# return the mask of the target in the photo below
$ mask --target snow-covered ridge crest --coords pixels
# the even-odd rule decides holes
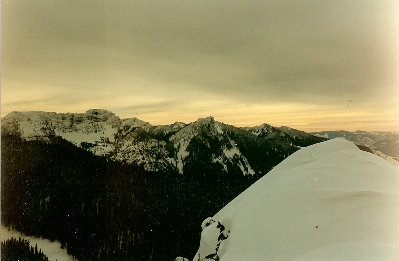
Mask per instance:
[[[147,171],[176,170],[183,175],[185,160],[190,153],[186,150],[195,136],[204,142],[208,142],[203,136],[207,135],[219,139],[224,133],[222,123],[215,121],[213,117],[201,118],[190,124],[179,122],[169,125],[154,126],[137,118],[121,119],[111,112],[103,109],[92,109],[82,113],[60,113],[36,111],[26,112],[12,112],[3,119],[2,126],[4,133],[14,133],[26,140],[40,140],[49,142],[52,137],[59,136],[79,147],[86,149],[97,155],[110,157],[116,160],[142,165]],[[244,174],[255,174],[245,157],[236,152],[240,159],[240,167]],[[231,161],[231,151],[224,148],[227,154],[219,163],[223,165]]]
[[[112,151],[111,143],[117,130],[121,124],[121,120],[113,113],[109,111],[101,109],[91,109],[84,113],[61,113],[34,111],[30,112],[13,112],[6,116],[2,121],[2,129],[10,132],[17,133],[23,138],[27,140],[47,140],[51,137],[60,136],[78,146],[85,146],[94,153],[98,155],[106,155]]]
[[[235,260],[398,260],[399,254],[399,191],[399,167],[373,154],[359,150],[354,144],[343,139],[334,139],[301,149],[290,156],[271,171],[219,211],[216,215],[204,221],[199,250],[193,260],[218,260],[222,261]]]

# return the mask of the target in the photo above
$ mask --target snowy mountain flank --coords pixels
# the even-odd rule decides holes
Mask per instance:
[[[55,137],[61,137],[77,146],[89,151],[96,155],[109,157],[114,160],[143,166],[146,171],[179,173],[205,171],[214,173],[231,173],[245,175],[264,174],[283,159],[303,146],[307,146],[325,140],[324,138],[316,137],[306,133],[286,127],[276,128],[266,124],[248,128],[239,128],[215,121],[213,117],[203,118],[189,124],[178,122],[171,125],[153,126],[136,118],[121,119],[110,111],[99,109],[92,109],[84,113],[58,113],[34,111],[30,112],[12,112],[2,119],[2,134],[8,134],[17,135],[26,140],[37,140],[49,142]]]
[[[290,156],[224,207],[214,216],[206,219],[202,224],[202,231],[199,249],[193,260],[228,260],[363,260],[399,260],[399,167],[373,154],[359,150],[354,144],[344,139],[333,139],[303,148]]]

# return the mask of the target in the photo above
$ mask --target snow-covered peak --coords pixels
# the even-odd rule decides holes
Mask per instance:
[[[265,123],[262,124],[257,126],[252,127],[248,127],[244,128],[246,130],[259,137],[263,137],[267,139],[282,138],[284,138],[286,135],[281,131],[277,128]]]
[[[254,127],[252,128],[259,129],[270,130],[274,127],[266,123],[261,123],[263,124]]]
[[[112,116],[116,116],[115,115],[113,112],[103,109],[90,109],[86,111],[86,114],[88,114],[106,117]]]
[[[193,129],[191,130],[199,131],[205,129],[203,128],[212,127],[214,126],[216,122],[212,116],[208,116],[210,117],[203,118],[199,118],[198,120],[191,123],[186,126],[187,127]]]
[[[39,111],[13,112],[9,113],[3,120],[3,123],[7,124],[11,122],[18,123],[26,122],[30,122],[32,125],[36,124],[40,124],[44,122],[51,122],[54,124],[60,124],[63,122],[67,122],[72,121],[71,125],[75,124],[80,124],[84,122],[91,121],[102,122],[109,121],[113,122],[121,120],[115,114],[109,111],[101,109],[92,109],[82,113],[60,113]]]
[[[34,111],[30,111],[28,112],[12,112],[2,119],[2,129],[6,132],[17,133],[27,140],[36,138],[37,137],[48,137],[54,135],[54,131],[53,122],[57,122],[57,114],[52,112]]]
[[[227,205],[214,216],[206,220],[201,236],[200,246],[194,260],[218,260],[222,261],[233,260],[397,260],[399,256],[399,222],[399,194],[397,189],[399,185],[399,167],[373,154],[359,150],[354,144],[343,139],[333,139],[304,148],[294,153]]]
[[[13,121],[23,121],[28,120],[30,121],[47,119],[48,118],[56,118],[57,114],[53,112],[35,111],[31,111],[23,112],[13,111],[3,118],[3,123],[6,124]]]
[[[128,126],[134,128],[148,126],[146,127],[152,126],[147,122],[143,121],[135,117],[131,118],[123,119],[122,121],[124,126]]]
[[[195,124],[207,124],[215,122],[214,118],[213,116],[209,116],[204,118],[199,118],[198,120],[193,123]]]
[[[183,174],[185,165],[188,157],[190,156],[190,146],[202,146],[201,152],[196,152],[193,154],[203,153],[208,155],[210,160],[209,165],[214,164],[222,167],[219,173],[229,173],[232,168],[236,168],[244,175],[254,175],[255,173],[248,160],[241,152],[237,144],[228,134],[227,129],[232,128],[232,126],[228,126],[220,122],[215,121],[213,117],[208,117],[206,118],[202,118],[192,123],[187,125],[172,136],[170,139],[174,144],[176,151],[176,166],[180,174]]]
[[[245,128],[254,134],[258,136],[261,135],[266,135],[276,130],[274,129],[276,128],[268,124],[264,123],[262,124],[257,126]]]
[[[162,133],[166,135],[171,134],[173,134],[177,132],[187,126],[188,125],[182,122],[176,122],[170,125],[159,125],[154,127],[154,131],[158,133]]]
[[[171,125],[172,129],[180,129],[184,128],[187,124],[182,122],[176,122]]]
[[[282,126],[278,129],[280,130],[284,133],[293,138],[306,137],[312,136],[311,135],[305,132],[289,127],[285,126]]]
[[[216,123],[213,117],[208,117],[206,118],[201,118],[194,122],[186,125],[173,135],[170,139],[173,142],[177,152],[176,162],[176,166],[180,174],[183,174],[184,163],[186,158],[189,154],[188,150],[187,150],[190,143],[193,138],[199,136],[204,133],[208,134],[212,134],[212,132],[217,133]]]
[[[182,128],[180,130],[173,138],[175,140],[187,139],[191,139],[192,137],[197,135],[204,131],[208,133],[213,132],[218,132],[218,127],[221,123],[215,121],[213,117],[212,116],[205,118],[201,118],[196,121],[186,125]]]
[[[108,155],[113,149],[112,144],[114,136],[121,124],[121,120],[114,114],[106,110],[98,109],[93,109],[83,113],[59,113],[35,111],[27,112],[12,112],[5,117],[2,122],[2,129],[6,132],[17,134],[22,138],[26,140],[38,140],[49,141],[51,137],[60,136],[69,141],[77,146],[87,149],[98,155]]]

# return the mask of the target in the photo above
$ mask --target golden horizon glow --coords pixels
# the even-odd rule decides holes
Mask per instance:
[[[396,117],[399,111],[387,112],[383,113],[385,117],[381,117],[381,113],[357,108],[353,104],[348,107],[343,106],[337,107],[318,105],[279,103],[267,105],[261,104],[243,104],[232,102],[207,102],[189,103],[189,105],[179,107],[163,112],[148,112],[144,111],[136,112],[125,112],[117,108],[111,108],[112,104],[101,107],[94,103],[89,106],[86,104],[66,110],[64,106],[53,105],[53,106],[33,104],[24,110],[20,110],[2,111],[2,118],[12,111],[44,111],[62,113],[83,113],[90,109],[96,108],[109,110],[122,119],[135,117],[141,120],[148,122],[153,125],[166,125],[178,122],[190,123],[204,117],[213,116],[215,120],[221,122],[238,127],[247,127],[260,125],[266,123],[277,127],[282,126],[286,126],[309,132],[316,131],[338,130],[355,131],[359,130],[368,131],[388,131],[397,132],[399,129],[399,123]]]

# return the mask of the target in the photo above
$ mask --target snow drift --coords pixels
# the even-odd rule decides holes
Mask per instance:
[[[361,151],[352,143],[343,139],[335,139],[304,148],[294,153],[218,212],[214,217],[204,220],[199,249],[193,260],[219,260],[223,261],[242,260],[399,260],[399,167],[373,154]]]

